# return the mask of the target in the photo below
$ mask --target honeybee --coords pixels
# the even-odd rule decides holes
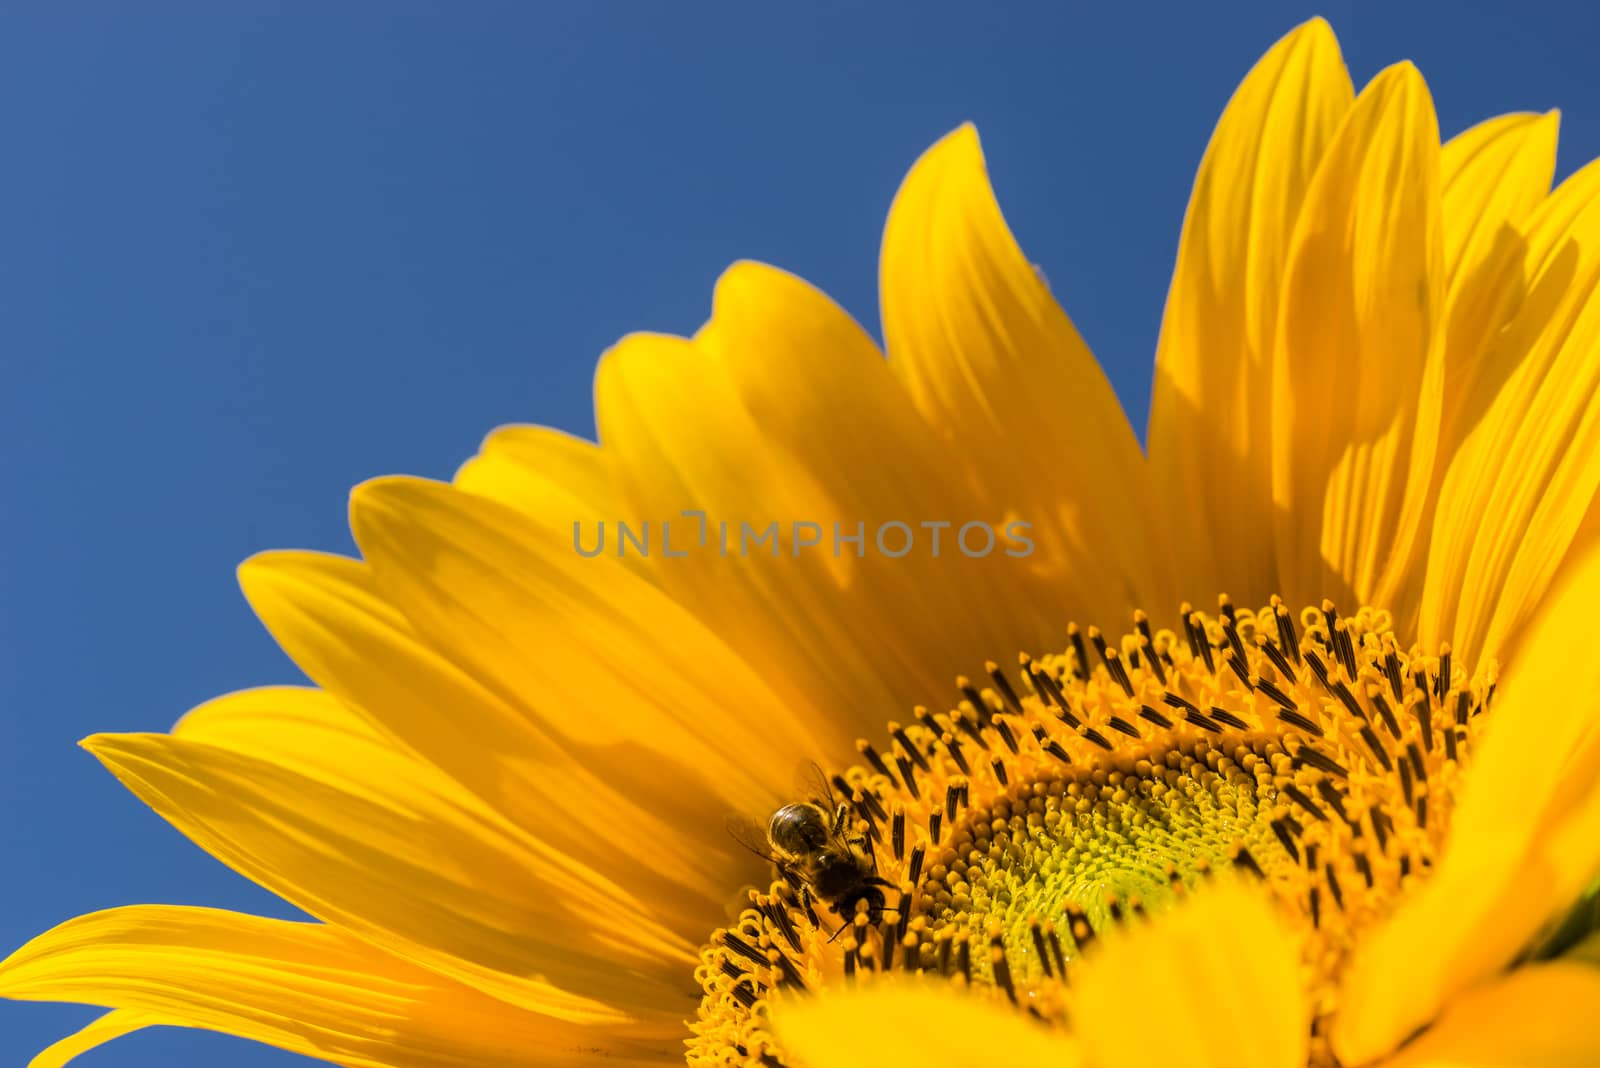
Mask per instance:
[[[864,900],[869,922],[878,923],[886,911],[899,911],[888,905],[883,888],[897,889],[894,884],[879,876],[869,842],[850,825],[848,801],[837,800],[818,769],[814,780],[821,788],[821,796],[780,806],[767,821],[764,849],[746,823],[730,821],[730,833],[747,848],[771,862],[785,879],[824,903],[845,922],[833,936],[837,938]]]

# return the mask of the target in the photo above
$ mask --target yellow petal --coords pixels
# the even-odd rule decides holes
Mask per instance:
[[[879,1068],[984,1068],[999,1063],[1074,1068],[1082,1062],[1072,1041],[1037,1024],[1015,1010],[943,984],[935,986],[888,980],[853,988],[831,988],[812,997],[777,999],[770,1004],[771,1022],[784,1051],[809,1068],[853,1068],[869,1064]]]
[[[487,1068],[491,1066],[578,1063],[578,1046],[594,1047],[627,1063],[640,1063],[648,1051],[665,1058],[669,1048],[650,1049],[523,1011],[380,952],[338,930],[318,924],[286,922],[209,909],[160,906],[135,906],[80,916],[36,938],[0,964],[0,996],[26,1000],[69,1001],[124,1009],[65,1042],[85,1048],[144,1023],[181,1025],[232,1034],[354,1068]]]
[[[856,737],[867,724],[842,725],[847,713],[885,707],[903,708],[914,700],[895,660],[882,652],[885,629],[865,627],[849,614],[839,591],[858,587],[862,561],[847,547],[834,552],[835,516],[851,530],[868,516],[844,517],[827,485],[770,444],[744,407],[724,363],[704,345],[684,339],[642,334],[626,337],[605,354],[595,379],[599,432],[633,512],[652,524],[657,540],[652,578],[683,607],[708,623],[777,691],[785,693],[812,722],[823,722],[837,709],[841,736]],[[818,523],[821,543],[808,553],[795,548],[793,523]],[[763,351],[750,355],[767,366],[779,363],[779,354]],[[668,536],[680,557],[666,559]],[[766,530],[773,532],[765,543],[752,540]],[[850,356],[848,329],[843,329],[845,354]]]
[[[847,748],[854,736],[821,721],[805,722],[712,632],[666,594],[607,555],[584,559],[575,554],[570,518],[547,515],[534,518],[455,488],[418,479],[394,478],[365,483],[352,493],[352,528],[386,601],[397,606],[424,640],[501,694],[515,694],[539,710],[542,722],[580,744],[651,748],[651,772],[634,777],[674,787],[678,799],[671,814],[687,826],[718,827],[727,811],[763,810],[792,777],[795,763],[820,754],[830,741]]]
[[[240,581],[254,609],[283,648],[315,682],[374,725],[447,774],[489,808],[571,858],[621,884],[653,886],[653,904],[678,930],[702,926],[706,907],[720,908],[727,886],[745,878],[726,851],[711,850],[662,815],[670,783],[653,799],[650,785],[625,796],[618,792],[614,753],[560,745],[533,708],[522,708],[486,687],[419,638],[402,615],[380,597],[369,568],[359,561],[307,551],[259,554],[240,567]],[[239,700],[190,713],[176,733],[218,745],[217,729],[245,734],[250,743],[276,747],[254,752],[282,764],[309,754],[283,751],[281,742],[299,740],[295,729],[276,729],[274,721],[285,713],[281,703],[265,698],[243,715]],[[197,737],[198,718],[213,710],[226,713],[205,738]]]
[[[1472,127],[1443,144],[1440,156],[1444,258],[1452,293],[1500,240],[1504,227],[1517,227],[1549,192],[1555,168],[1559,113],[1515,113],[1499,116]]]
[[[880,267],[883,326],[891,369],[899,374],[926,420],[954,449],[963,466],[951,476],[964,478],[1002,513],[1033,523],[1038,541],[1034,564],[1055,577],[1063,615],[1120,624],[1136,605],[1171,605],[1177,601],[1165,531],[1152,506],[1149,475],[1137,440],[1098,364],[1010,233],[990,187],[976,131],[965,125],[934,145],[916,162],[894,200],[884,235]]]
[[[124,784],[182,832],[224,863],[322,920],[340,924],[385,949],[523,1007],[579,1022],[605,1022],[652,1007],[664,981],[692,957],[692,947],[654,922],[637,897],[496,819],[435,769],[409,758],[319,691],[277,689],[270,699],[291,705],[291,713],[271,718],[248,706],[232,746],[167,735],[97,735],[83,742]],[[200,723],[223,718],[212,711]]]
[[[1309,1006],[1301,985],[1299,948],[1260,892],[1246,884],[1227,881],[1206,888],[1147,923],[1106,938],[1104,948],[1084,960],[1081,978],[1074,977],[1073,1022],[1090,1061],[1100,1066],[1159,1059],[1180,1050],[1183,1065],[1198,1068],[1303,1068],[1308,1054]]]
[[[1597,161],[1571,177],[1536,209],[1525,225],[1527,296],[1484,354],[1486,366],[1462,403],[1467,430],[1441,485],[1424,590],[1422,641],[1448,640],[1477,658],[1506,657],[1565,559],[1579,544],[1578,537],[1600,484],[1600,330],[1600,165]]]
[[[588,523],[604,519],[613,521],[621,515],[620,500],[613,487],[610,466],[597,445],[546,426],[510,425],[498,428],[485,439],[477,455],[461,466],[453,480],[456,485],[525,512],[542,515],[557,511],[569,514],[572,519]]]
[[[1554,170],[1559,115],[1552,112],[1542,115],[1519,113],[1500,116],[1470,128],[1442,146],[1441,161],[1445,260],[1449,276],[1445,312],[1445,398],[1441,429],[1441,460],[1452,456],[1481,416],[1483,406],[1496,393],[1510,367],[1487,351],[1493,338],[1526,299],[1524,224],[1532,210],[1547,196]],[[1447,468],[1440,462],[1435,472],[1436,492]]]
[[[1600,598],[1600,553],[1590,552],[1550,598],[1499,687],[1492,719],[1470,765],[1440,861],[1425,884],[1360,945],[1346,973],[1333,1033],[1336,1050],[1346,1063],[1363,1064],[1383,1054],[1432,1018],[1457,993],[1503,969],[1546,923],[1570,907],[1600,868],[1600,722],[1593,713],[1600,690],[1600,661],[1591,653],[1594,606]]]
[[[1383,1062],[1384,1068],[1589,1068],[1600,1063],[1600,970],[1586,965],[1559,961],[1517,968],[1507,976],[1456,998],[1437,1022],[1393,1058]]]
[[[1415,606],[1402,601],[1425,517],[1442,395],[1442,370],[1433,337],[1444,285],[1439,207],[1438,130],[1428,89],[1413,66],[1401,63],[1384,71],[1364,89],[1320,164],[1296,227],[1284,293],[1272,378],[1274,437],[1273,480],[1279,574],[1291,603],[1313,602],[1327,590],[1348,590],[1357,602],[1389,605],[1403,619]]]
[[[148,1027],[168,1023],[164,1018],[149,1013],[119,1009],[102,1015],[75,1033],[57,1041],[31,1059],[27,1068],[62,1068],[77,1057],[115,1039]]]
[[[1320,17],[1303,24],[1274,45],[1242,81],[1221,117],[1199,168],[1184,225],[1161,332],[1150,416],[1149,449],[1164,508],[1184,525],[1174,547],[1190,599],[1228,590],[1242,604],[1262,603],[1278,589],[1271,543],[1271,355],[1291,234],[1314,170],[1353,100],[1353,89],[1332,30]]]

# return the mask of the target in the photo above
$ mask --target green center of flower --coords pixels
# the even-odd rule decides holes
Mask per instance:
[[[942,715],[919,707],[911,724],[889,723],[887,743],[858,742],[863,763],[838,773],[806,803],[819,833],[800,841],[779,832],[767,844],[778,878],[767,890],[752,890],[734,927],[714,932],[696,976],[703,992],[689,1063],[783,1063],[764,1025],[766,1001],[837,982],[860,982],[892,969],[937,974],[1061,1025],[1070,1012],[1069,972],[1102,932],[1167,905],[1224,866],[1259,878],[1301,934],[1311,996],[1320,1018],[1333,1012],[1337,976],[1360,933],[1387,911],[1437,855],[1462,761],[1493,694],[1493,668],[1470,679],[1444,646],[1435,655],[1396,643],[1387,613],[1367,609],[1342,618],[1328,602],[1295,618],[1278,600],[1256,612],[1239,612],[1224,598],[1215,618],[1181,608],[1180,631],[1157,631],[1137,612],[1134,631],[1113,644],[1096,629],[1069,628],[1066,651],[1036,660],[1023,655],[1014,676],[989,663],[987,688],[958,678],[960,701]]]

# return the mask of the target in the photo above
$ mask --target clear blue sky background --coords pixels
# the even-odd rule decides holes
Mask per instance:
[[[1067,4],[978,12],[967,4],[802,5],[803,20],[728,4],[274,4],[242,2],[180,9],[155,2],[141,18],[91,4],[8,5],[0,20],[0,426],[6,477],[0,577],[0,952],[75,913],[127,902],[207,903],[288,916],[288,910],[193,847],[122,791],[74,742],[94,730],[164,729],[189,706],[230,689],[300,677],[250,615],[232,580],[235,562],[265,546],[350,549],[344,509],[349,485],[386,472],[447,476],[495,424],[529,420],[592,434],[590,380],[596,355],[627,330],[691,331],[705,316],[714,277],[736,257],[761,258],[806,275],[876,331],[875,260],[884,212],[903,171],[926,145],[964,119],[977,120],[1012,225],[1105,363],[1131,417],[1142,427],[1159,316],[1191,177],[1219,108],[1250,62],[1286,29],[1319,10],[1331,17],[1358,83],[1399,57],[1416,60],[1433,87],[1446,134],[1500,110],[1564,108],[1561,173],[1600,153],[1600,85],[1593,67],[1597,22],[1592,3]],[[216,1036],[153,1031],[84,1058],[89,1066],[280,1066],[309,1062]],[[95,1014],[75,1007],[0,1004],[0,1066],[10,1067]]]

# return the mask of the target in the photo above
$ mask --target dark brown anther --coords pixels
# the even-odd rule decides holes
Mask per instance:
[[[951,952],[954,939],[946,932],[942,932],[936,941],[937,949],[936,965],[937,969],[942,976],[948,976],[950,972]]]
[[[1452,652],[1449,644],[1442,644],[1439,659],[1439,671],[1435,681],[1434,695],[1442,701],[1446,693],[1451,687],[1453,683]]]
[[[1296,679],[1297,675],[1279,645],[1262,635],[1258,640],[1258,648],[1271,662],[1274,668],[1285,681]]]
[[[1396,650],[1391,645],[1386,651],[1384,662],[1384,672],[1390,686],[1391,693],[1395,702],[1403,702],[1404,694],[1402,667]]]
[[[1246,661],[1238,654],[1230,654],[1227,662],[1229,667],[1240,682],[1246,689],[1254,689]]]
[[[1357,852],[1354,856],[1354,862],[1358,871],[1362,876],[1365,884],[1369,889],[1373,887],[1375,882],[1371,864],[1365,852]]]
[[[908,793],[915,799],[920,799],[920,789],[916,780],[914,766],[907,757],[896,755],[896,764],[899,769],[902,780]]]
[[[887,764],[883,761],[882,757],[867,739],[858,739],[856,744],[859,751],[873,769],[886,777],[893,779],[894,777]]]
[[[922,726],[929,731],[932,736],[936,738],[944,734],[944,729],[934,714],[925,706],[917,705],[913,710],[915,717]]]
[[[1214,705],[1210,707],[1209,714],[1211,718],[1237,730],[1249,730],[1248,724],[1239,716],[1223,708]]]
[[[1226,594],[1220,594],[1218,599],[1219,605],[1219,612],[1229,625],[1236,624],[1236,611],[1230,597]]]
[[[891,829],[890,836],[892,853],[896,860],[903,860],[905,853],[905,842],[906,820],[904,807],[897,803],[893,810],[890,823]]]
[[[1087,915],[1082,909],[1072,904],[1064,905],[1064,911],[1068,919],[1068,930],[1081,953],[1093,941],[1095,934],[1088,920]]]
[[[846,948],[844,955],[844,973],[847,981],[853,980],[858,966],[858,955],[856,946],[852,945]]]
[[[894,739],[903,749],[905,753],[920,770],[926,773],[931,771],[931,766],[919,747],[914,744],[904,728],[897,724],[891,724],[891,735]]]
[[[1426,795],[1419,795],[1416,801],[1416,811],[1418,827],[1425,830],[1427,826],[1427,818],[1428,808]]]
[[[1412,711],[1419,724],[1423,747],[1431,751],[1433,745],[1432,714],[1429,704],[1425,698],[1417,701],[1413,707]]]
[[[851,798],[866,819],[878,822],[888,822],[889,814],[878,794],[872,790],[860,790],[852,793]]]
[[[1192,707],[1185,712],[1185,717],[1187,721],[1209,732],[1218,734],[1222,733],[1222,725]]]
[[[1471,696],[1467,690],[1458,691],[1455,706],[1455,721],[1457,725],[1465,726],[1470,718]]]
[[[1327,822],[1327,816],[1319,806],[1306,794],[1290,782],[1281,788],[1283,793],[1320,822]]]
[[[1281,709],[1276,713],[1279,719],[1299,729],[1316,737],[1324,737],[1324,732],[1321,726],[1299,712],[1293,712],[1286,709]]]
[[[1058,717],[1074,727],[1078,726],[1079,720],[1073,713],[1067,700],[1054,679],[1044,671],[1040,670],[1035,673],[1034,678],[1051,704],[1055,706]]]
[[[1245,870],[1260,878],[1265,879],[1265,873],[1248,848],[1239,843],[1232,851],[1232,862],[1235,867]]]
[[[1393,762],[1375,732],[1368,726],[1363,725],[1359,732],[1361,737],[1385,772],[1393,772]]]
[[[960,788],[957,783],[952,782],[947,784],[944,811],[945,817],[953,823],[955,819],[961,798]]]
[[[1041,925],[1036,919],[1030,922],[1030,934],[1037,958],[1046,977],[1053,977],[1054,973],[1053,963],[1047,947],[1044,932]]]
[[[720,935],[720,945],[744,957],[756,965],[766,966],[768,962],[765,954],[750,945],[732,931],[722,931]]]
[[[1298,711],[1298,705],[1291,697],[1275,684],[1263,677],[1258,676],[1252,680],[1252,688],[1258,690],[1282,708],[1292,711]]]
[[[1337,906],[1341,909],[1343,908],[1343,900],[1342,889],[1338,881],[1332,863],[1325,863],[1323,870],[1330,892]]]
[[[1403,798],[1409,807],[1414,803],[1414,788],[1411,763],[1407,761],[1401,761],[1398,767]]]
[[[1085,726],[1078,731],[1082,737],[1094,744],[1107,751],[1113,751],[1114,747],[1105,737],[1092,727]]]
[[[898,940],[895,936],[894,924],[885,922],[880,933],[880,938],[883,956],[882,969],[886,974],[893,969]]]
[[[991,767],[994,775],[1001,786],[1005,786],[1009,784],[1003,759],[996,757],[991,763]]]
[[[1374,836],[1377,840],[1380,852],[1386,852],[1389,838],[1389,830],[1386,815],[1375,805],[1368,810],[1368,817]]]
[[[1070,765],[1072,762],[1069,754],[1060,742],[1054,739],[1051,739],[1042,746],[1043,750],[1062,762]]]
[[[1090,626],[1088,630],[1088,637],[1102,661],[1109,665],[1107,656],[1108,644],[1098,627]]]
[[[1352,637],[1347,624],[1340,619],[1332,632],[1334,651],[1345,674],[1346,678],[1353,682],[1357,677],[1357,665]]]
[[[1011,711],[1017,714],[1022,714],[1024,710],[1020,701],[1008,678],[997,663],[991,661],[986,664],[986,669],[997,691]]]
[[[1332,693],[1332,680],[1324,663],[1315,651],[1310,649],[1301,650],[1305,662],[1324,689]]]
[[[930,841],[937,843],[941,837],[943,816],[942,812],[936,809],[930,813],[928,822]]]
[[[1457,729],[1452,726],[1446,726],[1442,732],[1445,743],[1445,753],[1446,759],[1453,762],[1458,759],[1457,744]]]
[[[806,985],[803,978],[790,958],[779,950],[775,948],[768,953],[769,964],[777,967],[781,972],[781,983],[805,989]]]
[[[902,939],[903,947],[903,967],[908,972],[921,972],[922,966],[921,944],[916,940],[908,937]]]
[[[1185,621],[1191,653],[1199,657],[1205,664],[1208,673],[1215,675],[1216,669],[1213,650],[1199,615],[1192,612],[1186,616]]]
[[[1089,677],[1090,669],[1090,663],[1086,646],[1081,632],[1076,624],[1068,624],[1068,636],[1070,644],[1075,655],[1076,661],[1072,666],[1072,670],[1077,677],[1085,680]]]
[[[1295,664],[1299,664],[1301,660],[1298,634],[1292,617],[1285,605],[1278,605],[1275,613],[1281,649]],[[1292,677],[1293,672],[1287,672],[1286,676]]]
[[[981,748],[988,749],[988,744],[980,729],[981,725],[976,723],[960,710],[954,710],[951,714],[952,723],[963,732]]]
[[[964,675],[957,678],[958,689],[977,715],[979,726],[984,725],[993,716],[993,710],[981,694]]]
[[[1060,939],[1053,925],[1046,927],[1046,935],[1058,973],[1064,978],[1068,974],[1063,950]]]
[[[1398,721],[1390,704],[1381,693],[1371,693],[1371,699],[1391,737],[1399,740],[1401,736],[1401,731]]]
[[[1006,720],[997,714],[992,719],[991,724],[1009,751],[1014,754],[1019,753],[1019,747],[1014,733]]]
[[[1124,692],[1125,696],[1131,698],[1135,697],[1135,690],[1130,677],[1116,650],[1108,648],[1105,652],[1105,660],[1108,673]]]
[[[1303,764],[1342,778],[1348,778],[1349,774],[1347,769],[1332,758],[1320,752],[1308,744],[1302,744],[1297,752],[1291,756],[1296,765]]]
[[[728,991],[745,1009],[752,1009],[759,997],[746,979],[733,984]]]
[[[970,774],[971,770],[960,742],[950,731],[941,735],[941,740],[952,760],[963,774]]]
[[[910,858],[907,868],[907,879],[912,883],[917,885],[920,881],[920,877],[925,859],[926,849],[924,843],[917,843],[911,850]],[[938,837],[935,833],[932,840],[937,845]]]
[[[1347,821],[1352,822],[1344,809],[1345,798],[1333,784],[1326,779],[1319,779],[1314,786],[1318,794],[1333,810]]]
[[[1163,729],[1171,729],[1173,725],[1171,720],[1147,704],[1142,704],[1139,712],[1140,717]]]
[[[1270,826],[1281,845],[1297,864],[1300,859],[1300,852],[1295,839],[1289,831],[1285,821],[1277,819],[1270,822]]]
[[[970,950],[970,940],[963,931],[957,938],[957,970],[970,985],[972,973]]]
[[[1114,715],[1109,717],[1108,722],[1109,727],[1125,735],[1137,739],[1142,737],[1136,727],[1120,717]]]
[[[771,922],[772,926],[782,935],[796,953],[801,952],[801,942],[786,909],[782,903],[769,899],[761,904],[761,908]]]
[[[1330,687],[1330,691],[1353,717],[1359,721],[1366,722],[1368,717],[1366,712],[1343,680],[1334,679]]]

